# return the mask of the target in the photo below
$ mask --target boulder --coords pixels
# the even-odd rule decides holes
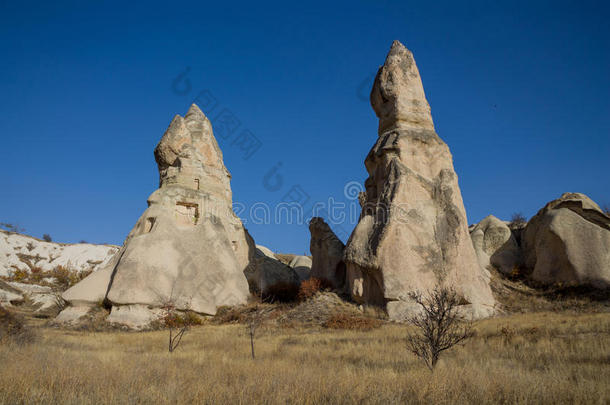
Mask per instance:
[[[1,280],[0,281],[0,305],[6,306],[13,305],[18,305],[24,303],[24,297],[22,291]]]
[[[232,194],[230,186],[230,175],[224,165],[222,154],[214,137],[209,120],[194,103],[184,117],[176,115],[154,151],[160,177],[160,186],[148,199],[148,206],[127,237],[115,260],[100,274],[94,273],[67,291],[64,296],[72,305],[89,304],[103,298],[113,307],[109,321],[141,326],[139,322],[130,320],[137,318],[143,321],[150,318],[142,308],[158,308],[170,302],[179,310],[191,310],[198,313],[213,315],[219,306],[244,304],[249,294],[248,285],[244,273],[254,259],[254,242],[232,209]]]
[[[145,305],[137,304],[129,305],[113,306],[110,314],[106,319],[107,322],[126,326],[131,329],[139,330],[147,328],[152,322],[161,320],[164,315],[163,309],[157,308],[151,308]]]
[[[310,278],[310,274],[312,266],[312,259],[307,256],[302,256],[296,255],[292,260],[289,265],[297,274],[300,282]]]
[[[312,256],[311,277],[326,280],[336,289],[343,290],[345,286],[346,274],[346,268],[343,259],[345,245],[335,234],[324,220],[319,217],[313,217],[309,224],[309,228],[311,236],[310,241],[310,249]]]
[[[522,235],[522,245],[525,258],[525,271],[532,280],[545,284],[561,283],[571,285],[588,285],[599,288],[610,288],[610,218],[586,195],[578,193],[564,193],[561,197],[546,204],[528,223]]]
[[[300,284],[300,278],[296,271],[291,267],[279,261],[275,256],[272,251],[263,246],[257,245],[256,250],[254,265],[249,267],[245,272],[246,277],[250,287],[250,291],[255,294],[260,294],[264,297],[273,293],[274,289],[281,288],[288,288],[297,289]]]
[[[493,314],[495,302],[486,277],[478,262],[468,231],[467,219],[449,148],[436,133],[417,67],[412,53],[396,40],[392,46],[384,64],[378,71],[371,93],[371,104],[379,120],[378,139],[364,161],[369,177],[365,183],[365,192],[360,219],[349,239],[344,254],[349,292],[354,300],[386,307],[391,318],[398,320],[407,318],[411,304],[408,294],[416,290],[424,293],[439,285],[453,288],[461,298],[465,308],[474,318]]]
[[[480,266],[487,272],[490,265],[495,267],[504,274],[510,274],[513,270],[521,265],[521,255],[519,246],[511,230],[506,223],[492,215],[489,215],[476,225],[471,232],[471,238]]]

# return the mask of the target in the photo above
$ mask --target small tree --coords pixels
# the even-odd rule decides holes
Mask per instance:
[[[181,316],[172,300],[168,300],[162,307],[163,313],[162,322],[169,329],[168,351],[171,353],[178,347],[185,333],[189,330],[192,325],[200,324],[201,322],[197,316],[189,312],[185,312],[184,316]]]
[[[417,333],[407,334],[407,348],[418,357],[422,359],[429,369],[433,370],[442,352],[473,336],[472,328],[470,324],[461,325],[461,319],[456,310],[459,303],[459,299],[455,291],[450,289],[437,287],[424,298],[420,292],[409,293],[409,297],[421,307],[422,311],[417,315],[409,319],[409,323],[416,327]]]
[[[52,237],[48,234],[43,234],[43,236],[42,237],[45,242],[52,242]]]
[[[258,309],[253,312],[250,316],[248,320],[247,327],[247,333],[249,334],[251,346],[251,353],[252,359],[255,359],[255,353],[254,342],[256,331],[262,322],[262,317],[261,313]]]

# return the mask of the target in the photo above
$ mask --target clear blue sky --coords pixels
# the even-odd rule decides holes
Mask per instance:
[[[0,6],[0,91],[0,123],[2,167],[0,174],[0,222],[16,222],[35,237],[47,232],[60,242],[121,243],[146,207],[146,199],[159,183],[152,151],[175,114],[184,114],[195,97],[206,89],[218,102],[209,116],[216,128],[216,115],[226,108],[241,122],[238,132],[246,128],[261,141],[262,146],[246,161],[233,135],[219,140],[232,180],[234,200],[249,206],[258,201],[275,205],[293,185],[299,185],[316,202],[332,197],[341,200],[345,183],[366,179],[363,160],[376,139],[377,120],[366,98],[375,72],[395,38],[414,52],[439,136],[450,145],[470,224],[491,213],[505,219],[518,210],[530,217],[547,202],[567,191],[584,192],[600,204],[610,203],[610,8],[607,2],[404,2],[377,1],[315,2],[125,2],[2,2]],[[301,253],[309,250],[309,233],[305,225],[247,225],[257,242],[278,251]],[[263,186],[264,175],[280,161],[281,189],[273,191]],[[184,71],[191,86],[173,82]],[[354,225],[348,219],[342,227],[349,233]]]

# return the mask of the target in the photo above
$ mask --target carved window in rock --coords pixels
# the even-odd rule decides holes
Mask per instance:
[[[197,225],[199,218],[199,209],[198,204],[194,203],[184,202],[177,202],[175,208],[176,218],[178,225]]]
[[[199,190],[200,188],[200,180],[198,179],[194,179],[194,184],[195,190]]]
[[[150,217],[146,219],[145,226],[145,233],[147,233],[151,232],[156,220],[156,218],[154,217]]]

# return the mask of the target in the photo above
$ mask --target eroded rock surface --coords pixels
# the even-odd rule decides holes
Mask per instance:
[[[529,277],[538,282],[545,284],[561,283],[571,285],[589,285],[599,288],[610,288],[610,218],[586,195],[578,193],[564,193],[560,198],[550,202],[537,213],[528,223],[522,235],[522,244],[525,257],[525,267]]]
[[[313,217],[309,224],[309,228],[311,236],[310,243],[310,249],[312,256],[311,277],[326,280],[336,289],[342,290],[345,286],[346,276],[346,268],[343,259],[345,245],[335,234],[324,220],[319,217]]]
[[[296,271],[291,267],[279,261],[271,250],[261,245],[256,245],[255,259],[253,265],[249,267],[245,273],[252,293],[259,294],[263,297],[273,293],[274,289],[279,288],[291,287],[297,289],[300,284],[300,278]]]
[[[213,135],[210,122],[194,103],[184,117],[176,115],[154,151],[160,175],[160,186],[148,199],[148,207],[127,237],[123,246],[111,263],[101,271],[93,274],[64,293],[64,298],[74,305],[86,305],[104,299],[113,306],[110,320],[114,322],[128,321],[141,327],[135,319],[148,319],[143,308],[157,308],[171,301],[177,310],[190,310],[203,314],[214,315],[218,306],[244,304],[250,291],[244,273],[254,257],[254,242],[232,210],[232,195],[230,187],[230,175],[224,165],[221,152]]]
[[[511,230],[506,223],[492,215],[489,215],[476,225],[471,232],[471,237],[480,266],[487,271],[489,266],[493,266],[505,274],[510,274],[515,269],[519,268],[521,264],[521,254],[519,246]]]
[[[408,293],[416,290],[429,291],[439,284],[454,288],[474,318],[492,315],[495,302],[484,273],[478,263],[469,234],[465,211],[449,148],[436,133],[417,67],[410,51],[395,40],[383,66],[378,71],[371,94],[371,104],[379,119],[378,139],[364,161],[369,177],[366,181],[361,217],[346,246],[345,257],[348,287],[353,299],[362,302],[385,306],[391,318],[405,318],[411,304]]]

